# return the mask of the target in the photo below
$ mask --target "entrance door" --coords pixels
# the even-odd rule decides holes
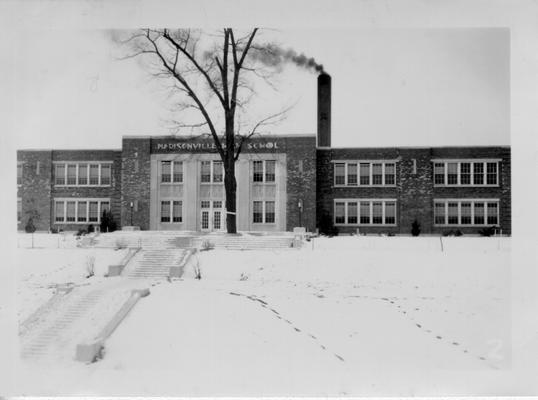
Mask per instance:
[[[219,231],[223,229],[224,223],[224,215],[223,204],[222,200],[216,200],[212,201],[208,200],[202,200],[201,203],[201,231],[207,232],[210,231]]]

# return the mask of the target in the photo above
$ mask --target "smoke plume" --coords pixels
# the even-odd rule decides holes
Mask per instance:
[[[323,65],[317,63],[315,59],[311,57],[307,57],[305,54],[297,52],[291,48],[283,49],[274,44],[268,44],[264,46],[252,49],[251,58],[268,66],[277,67],[285,63],[292,63],[299,67],[307,69],[314,72],[322,73],[324,72]]]

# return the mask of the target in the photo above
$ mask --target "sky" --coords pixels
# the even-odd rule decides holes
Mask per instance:
[[[469,145],[510,145],[510,31],[502,28],[478,29],[372,29],[328,28],[263,29],[258,38],[262,42],[278,42],[284,49],[291,48],[317,60],[332,77],[332,145],[337,147]],[[14,77],[17,89],[14,100],[13,115],[16,148],[121,148],[122,135],[170,135],[169,119],[181,119],[181,114],[170,112],[170,103],[161,87],[156,84],[138,60],[119,60],[126,50],[113,42],[105,29],[33,29],[18,32]],[[316,134],[316,73],[288,64],[274,75],[274,89],[262,87],[248,112],[259,118],[292,106],[283,122],[263,129],[262,133],[283,134]],[[179,134],[190,134],[191,130],[183,129]]]

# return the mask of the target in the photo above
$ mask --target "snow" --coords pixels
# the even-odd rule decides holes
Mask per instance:
[[[206,251],[196,254],[203,278],[195,281],[193,270],[187,270],[182,280],[146,282],[152,293],[139,302],[107,342],[104,359],[89,366],[65,360],[44,373],[37,365],[19,364],[19,389],[27,395],[242,396],[305,396],[495,394],[494,386],[510,393],[497,377],[511,368],[510,238],[354,237],[318,238],[296,251]],[[55,269],[49,266],[32,275],[35,283],[74,279],[66,270],[76,275],[75,268]],[[21,250],[22,257],[36,257],[35,252],[43,253],[43,266],[47,257],[69,263],[69,250]],[[96,263],[119,254],[113,250],[94,250]],[[86,250],[74,249],[72,264],[80,265],[86,255]]]

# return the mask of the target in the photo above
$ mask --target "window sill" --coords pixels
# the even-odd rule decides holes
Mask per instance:
[[[464,187],[476,188],[485,187],[500,187],[500,185],[498,184],[434,184],[434,188],[441,187],[449,187],[447,188],[455,187],[459,188]]]
[[[333,185],[333,188],[396,188],[397,186],[396,184],[384,185],[380,184],[378,185]]]
[[[76,188],[87,187],[91,188],[102,187],[112,187],[112,185],[111,184],[99,185],[61,185],[55,184],[54,187],[57,188]]]
[[[396,227],[399,225],[395,224],[352,224],[338,223],[334,223],[334,226],[345,227]]]

